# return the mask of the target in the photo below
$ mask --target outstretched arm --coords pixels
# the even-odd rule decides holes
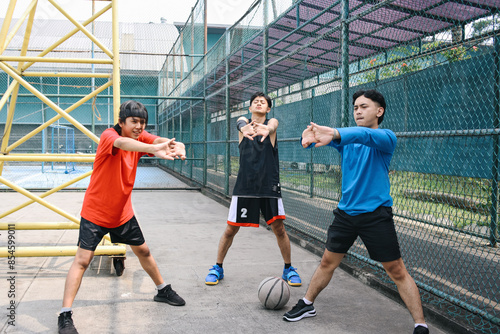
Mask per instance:
[[[120,137],[114,141],[113,145],[118,148],[126,151],[141,152],[152,154],[157,157],[168,160],[173,160],[178,157],[184,160],[185,158],[185,153],[184,144],[175,142],[175,139],[169,139],[163,140],[159,142],[151,144],[144,143],[131,138],[125,137]]]

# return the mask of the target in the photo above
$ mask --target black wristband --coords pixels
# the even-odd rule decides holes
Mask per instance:
[[[239,132],[240,131],[241,133],[241,128],[247,125],[247,122],[244,120],[241,119],[237,121],[236,126]]]

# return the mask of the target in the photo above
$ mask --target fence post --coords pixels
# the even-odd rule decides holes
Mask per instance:
[[[310,197],[312,198],[314,195],[314,155],[313,151],[315,150],[310,149],[310,177]],[[314,105],[315,89],[313,88],[311,93],[311,104],[309,110],[310,108],[310,119],[313,123],[314,121]]]
[[[182,113],[183,115],[183,103],[180,103],[179,114],[179,135],[178,137],[181,142],[183,142],[185,141],[183,137],[183,118]],[[182,176],[183,168],[183,163],[180,161],[182,160],[174,160],[174,167],[177,161],[181,165],[178,171]]]
[[[496,247],[498,235],[498,214],[497,210],[498,202],[498,178],[499,156],[499,139],[497,134],[493,134],[493,159],[492,168],[491,205],[490,212],[491,216],[490,229],[490,245]],[[495,114],[493,127],[496,129],[500,127],[500,41],[497,35],[494,36],[494,45],[495,49],[494,56],[494,93],[495,97],[494,101],[495,105]]]
[[[262,56],[263,54],[262,77],[262,87],[264,94],[268,94],[267,89],[268,91],[268,70],[267,66],[268,62],[268,28],[269,24],[268,11],[268,0],[263,0],[264,19],[263,32],[263,51]]]
[[[225,155],[225,183],[224,188],[226,196],[229,196],[230,191],[229,186],[229,181],[231,169],[230,148],[230,138],[231,134],[230,125],[230,117],[231,119],[230,110],[230,101],[229,94],[230,92],[229,87],[230,83],[229,74],[230,69],[229,60],[229,44],[230,46],[229,34],[226,34],[225,53],[225,72],[225,102],[226,124],[226,132]]]
[[[207,112],[206,87],[206,80],[204,77],[204,84],[203,82],[204,87],[203,94],[205,99],[203,101],[203,182],[203,186],[207,186],[207,170],[208,166],[207,161],[207,149],[208,151],[207,142],[207,138],[208,138],[207,134],[208,128],[207,119]],[[204,61],[205,73],[206,71],[206,57],[204,57]]]
[[[191,158],[195,158],[194,157],[193,136],[193,103],[194,102],[190,101],[190,106],[189,111],[190,115],[189,126],[189,140],[190,146],[189,144]],[[194,160],[190,162],[190,166],[189,177],[192,181],[193,177],[193,168]]]
[[[204,71],[203,82],[203,94],[204,98],[203,103],[203,110],[204,134],[203,143],[204,141],[203,164],[203,186],[207,186],[207,170],[208,166],[207,161],[208,154],[207,150],[208,150],[207,144],[208,134],[207,135],[208,129],[208,125],[207,123],[208,119],[207,114],[208,110],[207,105],[207,98],[206,100],[207,92],[206,82],[207,70],[207,61],[206,57],[207,53],[207,0],[204,0],[204,50],[203,55],[204,53],[203,60]]]
[[[349,123],[349,56],[349,26],[347,22],[349,14],[349,0],[342,0],[341,24],[342,30],[342,86],[341,97],[342,103],[342,122],[341,127],[347,127]]]

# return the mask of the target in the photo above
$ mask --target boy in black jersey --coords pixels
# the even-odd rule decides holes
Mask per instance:
[[[233,193],[226,228],[219,242],[216,264],[210,270],[204,282],[208,285],[216,285],[224,276],[222,265],[224,259],[240,226],[248,226],[259,227],[260,211],[275,234],[285,265],[282,277],[290,286],[301,286],[301,280],[295,268],[291,266],[291,255],[290,242],[283,223],[285,216],[281,195],[279,180],[279,168],[278,149],[276,133],[278,122],[275,118],[267,119],[267,115],[271,109],[272,100],[262,92],[258,92],[251,96],[249,110],[252,115],[250,121],[245,117],[240,117],[237,122],[239,134],[240,167]]]

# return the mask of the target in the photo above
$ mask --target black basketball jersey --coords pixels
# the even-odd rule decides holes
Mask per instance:
[[[274,148],[271,142],[270,136],[267,136],[263,142],[261,142],[262,136],[255,136],[253,141],[244,137],[239,145],[240,159],[239,158],[240,166],[233,192],[233,196],[252,197],[281,197],[279,178],[279,165],[278,148],[277,137]],[[267,125],[269,120],[267,118],[263,124]]]

